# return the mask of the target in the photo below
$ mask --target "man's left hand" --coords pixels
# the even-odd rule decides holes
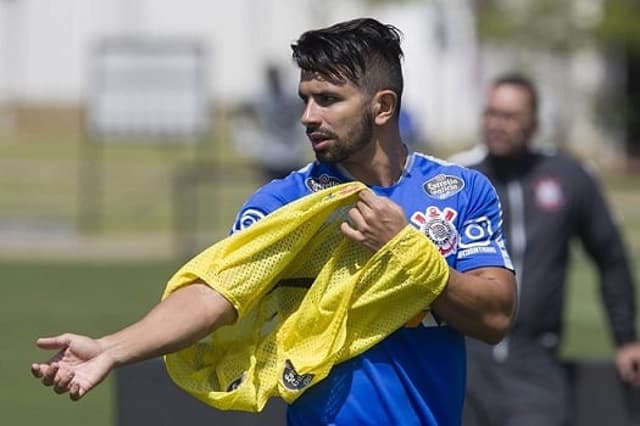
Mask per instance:
[[[633,342],[621,346],[617,349],[615,362],[619,374],[622,380],[635,386],[640,386],[640,342]]]
[[[348,221],[341,223],[341,230],[346,237],[376,252],[403,229],[407,223],[403,209],[397,204],[385,197],[376,196],[371,190],[364,190],[359,193],[359,199],[356,203],[355,207],[351,208],[348,213]]]

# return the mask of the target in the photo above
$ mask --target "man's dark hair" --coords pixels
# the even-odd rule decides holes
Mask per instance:
[[[293,59],[301,70],[318,73],[333,83],[345,83],[347,80],[372,95],[381,90],[392,90],[398,95],[398,108],[403,88],[401,60],[403,53],[400,45],[402,33],[395,26],[383,24],[372,18],[360,18],[336,24],[326,28],[308,31],[302,34],[295,44],[291,45]]]
[[[536,87],[532,80],[523,74],[515,72],[509,72],[511,73],[506,73],[499,76],[493,80],[492,87],[495,87],[503,85],[512,85],[520,87],[529,93],[531,111],[534,117],[538,117],[538,92]]]

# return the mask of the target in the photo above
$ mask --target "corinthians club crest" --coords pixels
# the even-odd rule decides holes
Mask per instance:
[[[426,212],[415,212],[411,217],[411,222],[415,225],[438,247],[441,254],[446,257],[457,252],[458,240],[458,233],[453,223],[453,221],[457,215],[456,210],[447,207],[442,210],[435,206],[427,207]]]
[[[561,209],[561,208],[565,203],[565,197],[560,183],[558,179],[551,177],[546,177],[540,179],[533,184],[534,200],[536,206],[541,210],[549,212],[555,212]]]

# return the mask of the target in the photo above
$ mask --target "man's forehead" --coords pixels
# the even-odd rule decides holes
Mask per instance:
[[[327,82],[336,85],[346,85],[359,86],[356,82],[349,77],[350,73],[338,67],[334,70],[301,70],[301,81],[305,81],[314,80]]]
[[[300,81],[308,81],[315,80],[323,82],[329,82],[335,84],[334,79],[329,78],[326,74],[321,73],[317,71],[301,70]]]
[[[530,93],[527,89],[517,85],[508,85],[505,84],[492,87],[487,98],[487,105],[495,105],[508,106],[513,109],[529,109],[531,105],[531,97]]]
[[[322,87],[326,89],[335,89],[339,90],[348,88],[358,90],[358,86],[356,85],[348,79],[341,76],[336,76],[316,71],[311,71],[301,70],[299,85],[318,87]]]

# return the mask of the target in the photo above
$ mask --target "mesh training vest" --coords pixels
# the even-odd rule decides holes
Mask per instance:
[[[236,233],[205,250],[186,264],[170,280],[162,298],[199,278],[226,297],[236,308],[239,319],[235,324],[221,328],[194,345],[165,357],[168,373],[178,385],[197,398],[217,408],[259,412],[270,397],[281,397],[290,404],[307,389],[327,376],[334,365],[351,358],[372,347],[427,307],[445,287],[449,274],[448,265],[435,246],[418,230],[408,225],[381,249],[374,253],[345,238],[339,228],[357,199],[357,192],[367,189],[362,183],[352,182],[317,192],[284,206],[249,228]]]

